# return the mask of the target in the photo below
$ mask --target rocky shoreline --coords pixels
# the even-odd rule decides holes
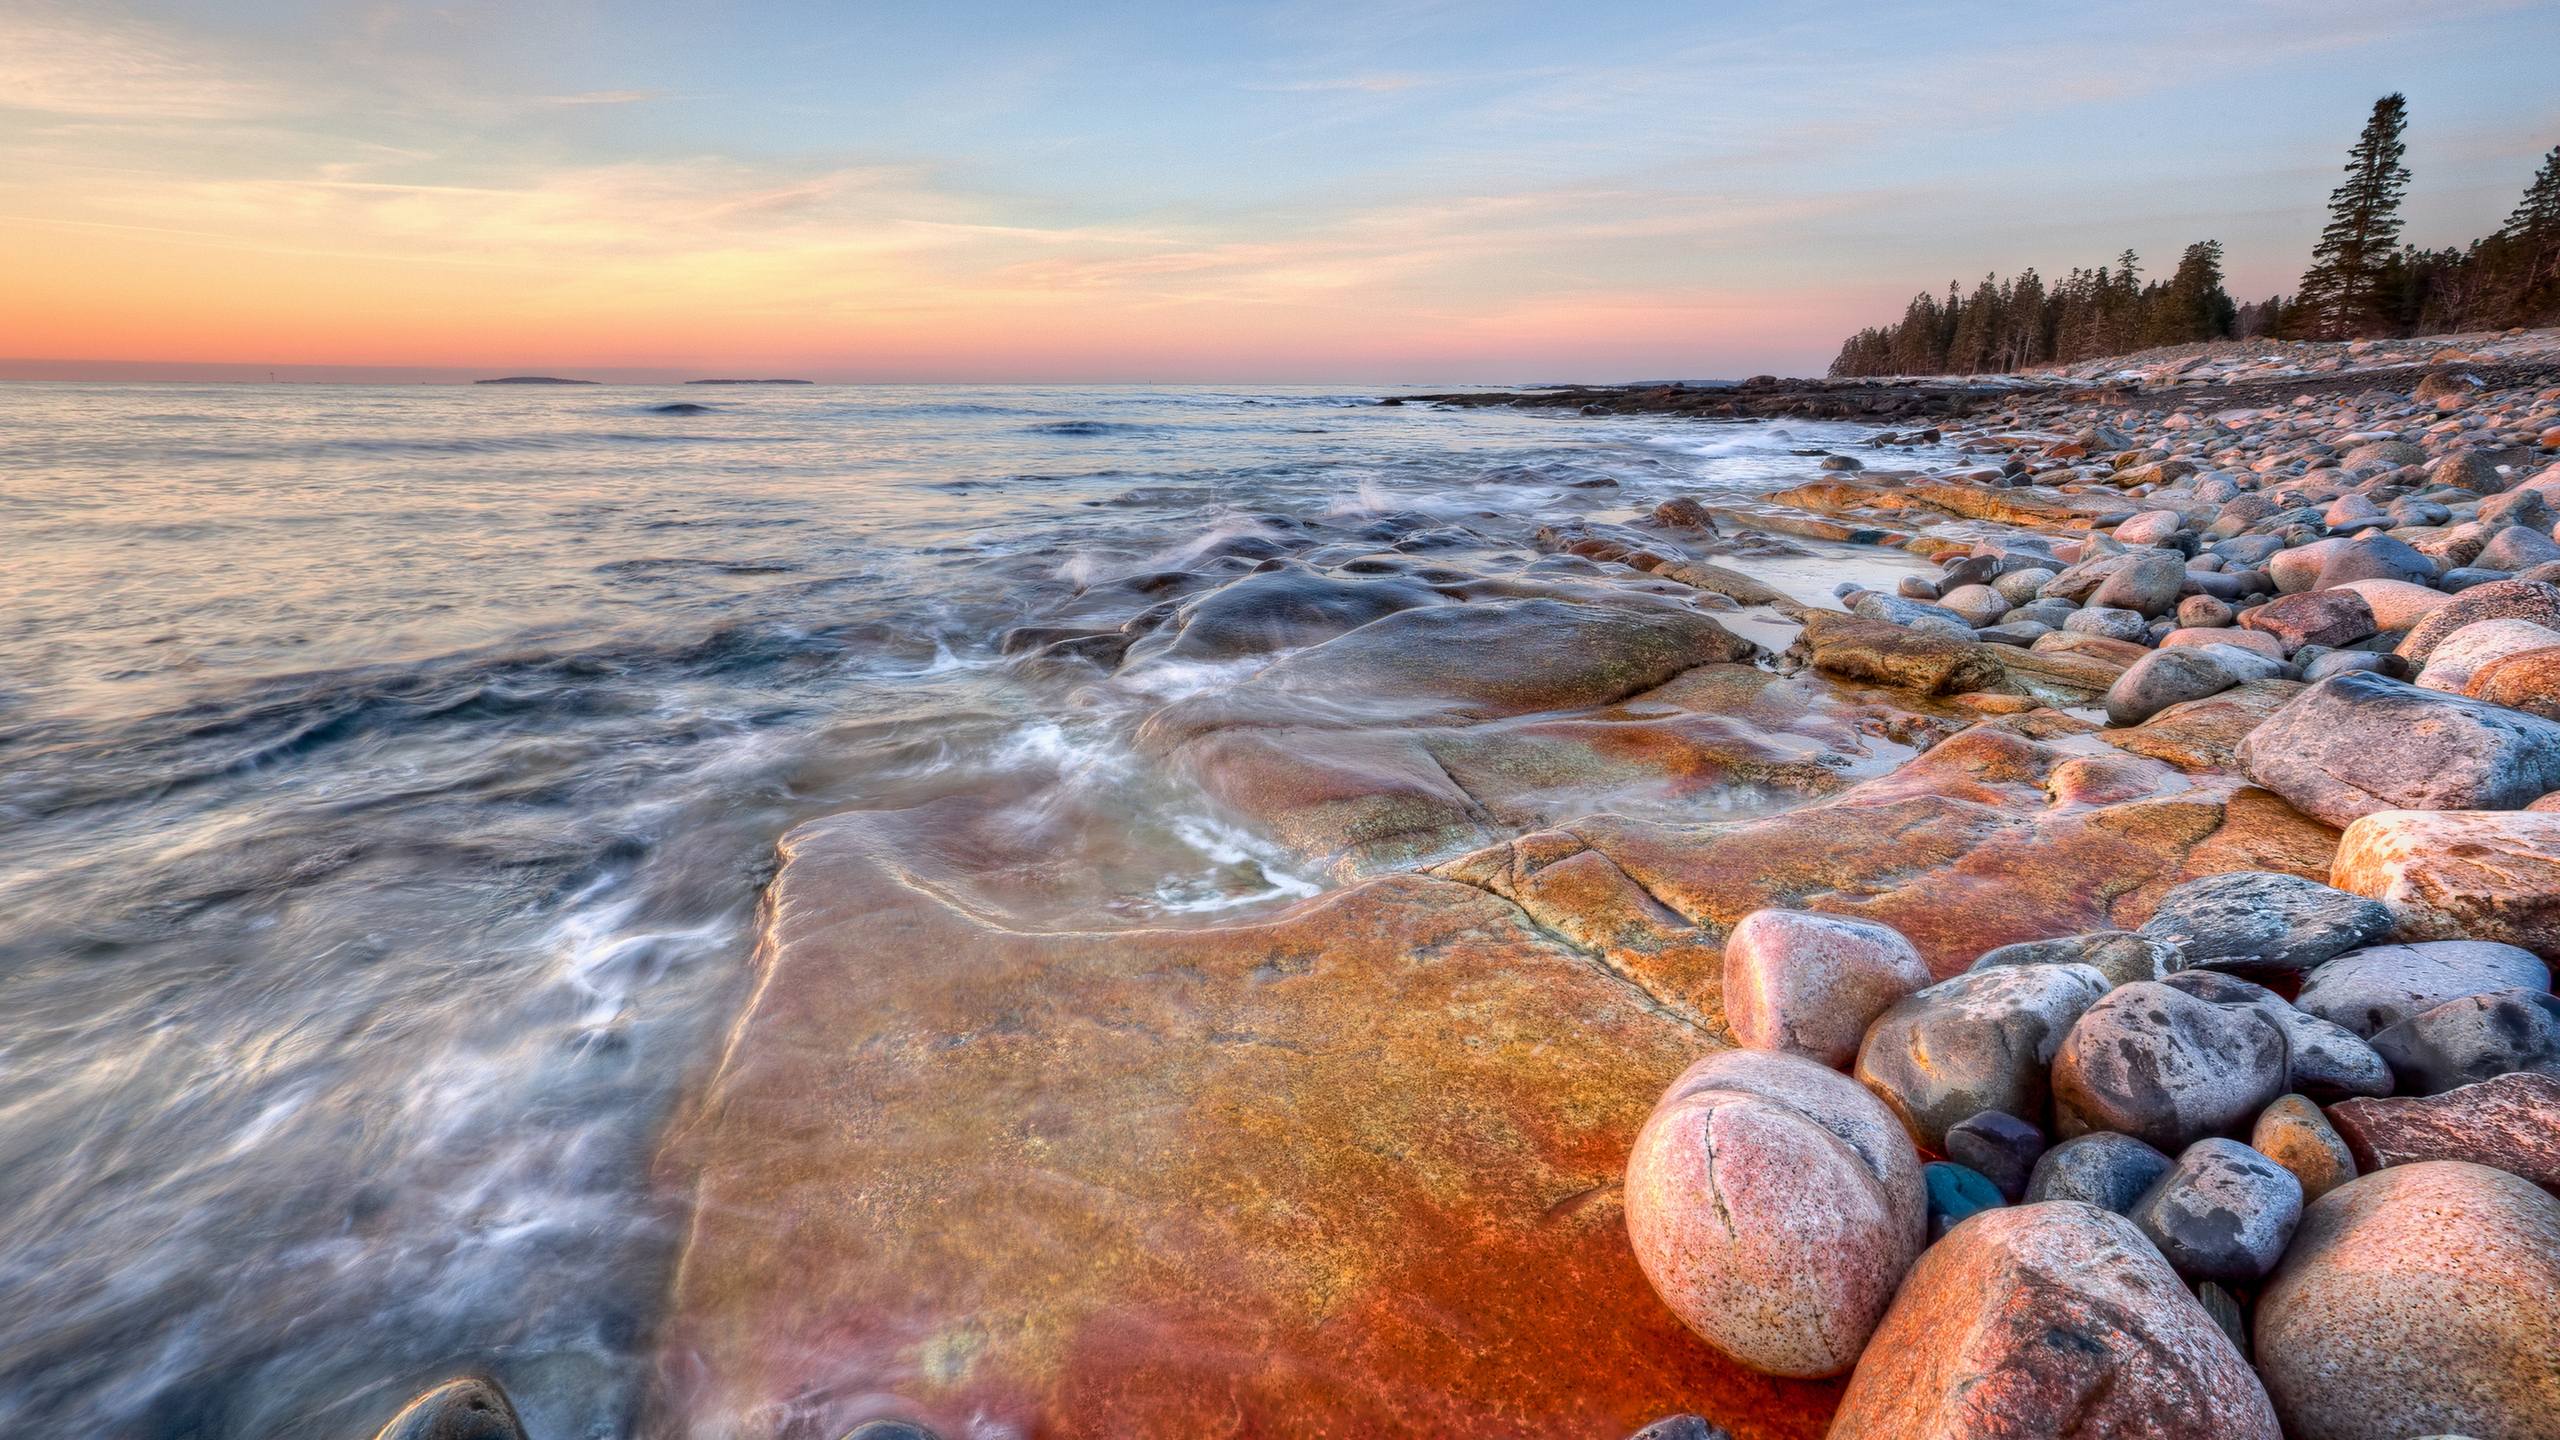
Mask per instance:
[[[1417,519],[1087,596],[1006,640],[1017,664],[1122,681],[1181,663],[1241,666],[1237,682],[1165,702],[1137,743],[1342,888],[1275,915],[1188,929],[1064,927],[1029,917],[1053,860],[974,797],[831,817],[786,839],[749,1004],[660,1167],[692,1219],[660,1347],[658,1433],[781,1436],[1241,1434],[1732,1436],[2560,1435],[2560,1157],[2560,516],[2560,332],[2377,346],[2225,349],[1961,387],[1784,385],[1626,395],[1649,414],[1763,403],[1895,422],[1806,461],[1806,481],[1747,505],[1647,494],[1619,517],[1548,524],[1525,555]],[[1807,596],[1771,577],[1806,544],[1875,556],[1872,582]],[[1611,408],[1596,390],[1433,400]],[[1679,805],[1586,808],[1589,794],[1637,783]]]

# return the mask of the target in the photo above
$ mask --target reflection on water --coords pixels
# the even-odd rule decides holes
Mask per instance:
[[[1320,882],[1128,748],[1139,717],[1254,668],[1161,657],[1122,680],[1000,655],[998,635],[1030,619],[1108,625],[1273,557],[1434,534],[1458,555],[1516,553],[1539,522],[1687,492],[1760,490],[1803,474],[1785,450],[1849,433],[1384,408],[1327,392],[813,388],[721,394],[699,413],[664,413],[665,391],[0,385],[0,1420],[19,1434],[250,1437],[354,1434],[418,1384],[470,1367],[500,1375],[543,1440],[623,1434],[670,1249],[647,1175],[656,1130],[733,1013],[774,840],[795,821],[835,809],[993,796],[991,854],[1041,857],[1019,924],[1197,924],[1314,893]]]

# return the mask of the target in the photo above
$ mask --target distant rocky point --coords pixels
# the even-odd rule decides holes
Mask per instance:
[[[683,383],[691,385],[807,385],[814,382],[803,379],[746,379],[714,378],[692,380]]]
[[[600,383],[588,380],[545,376],[511,376],[474,381],[479,385],[591,385]]]

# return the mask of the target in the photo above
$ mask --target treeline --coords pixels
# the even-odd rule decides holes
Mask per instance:
[[[2499,231],[2465,249],[2426,250],[2400,244],[2399,206],[2410,176],[2403,162],[2406,103],[2397,93],[2377,102],[2329,205],[2330,218],[2295,295],[2236,305],[2223,288],[2221,244],[2211,240],[2189,245],[2169,278],[2142,283],[2138,258],[2128,249],[2112,267],[2076,270],[2050,288],[2032,268],[2009,280],[1987,274],[1968,296],[1952,281],[1944,298],[1916,295],[1895,324],[1861,330],[1847,340],[1829,372],[1835,376],[1992,373],[2093,359],[2160,345],[2267,335],[2308,340],[2392,336],[2560,323],[2560,146],[2547,155],[2516,208]]]

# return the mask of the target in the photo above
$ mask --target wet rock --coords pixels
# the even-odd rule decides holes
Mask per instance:
[[[1872,1096],[1813,1061],[1776,1053],[1739,1051],[1708,1056],[1674,1083],[1636,1138],[1627,1173],[1627,1226],[1637,1260],[1663,1301],[1703,1339],[1746,1366],[1765,1373],[1810,1378],[1840,1373],[1852,1365],[1923,1240],[1924,1195],[1908,1140]]]
[[[2067,1136],[2107,1130],[2135,1136],[2165,1151],[2176,1152],[2198,1139],[2239,1129],[2287,1087],[2287,1042],[2280,1028],[2253,1009],[2211,1004],[2161,982],[2121,986],[2087,1008],[2060,1046],[2051,1076],[2058,1127]]]
[[[1908,941],[1886,926],[1834,916],[1786,910],[1760,910],[1745,917],[1728,938],[1724,951],[1724,1005],[1737,1041],[1747,1047],[1801,1054],[1838,1069],[1853,1062],[1868,1024],[1887,1008],[1930,982],[1929,970]]]
[[[2355,1164],[2367,1171],[2434,1160],[2467,1161],[2500,1169],[2560,1193],[2560,1079],[2536,1071],[2500,1076],[2427,1097],[2358,1099],[2332,1106],[2329,1117]]]
[[[1847,1388],[1829,1434],[1832,1440],[1970,1440],[1986,1436],[2053,1437],[2214,1436],[2219,1440],[2278,1440],[2275,1416],[2250,1368],[2131,1221],[2087,1206],[2045,1202],[1976,1216],[1928,1251],[1913,1270]]]
[[[1972,625],[1961,615],[1943,606],[1875,592],[1865,592],[1850,603],[1850,612],[1861,618],[1923,633],[1963,641],[1972,639]]]
[[[2246,973],[2301,972],[2390,932],[2391,912],[2374,900],[2289,874],[2235,871],[2187,882],[2167,892],[2138,933],[2177,948],[2184,967],[2204,967]]]
[[[2520,619],[2560,629],[2560,587],[2536,581],[2500,580],[2470,586],[2414,625],[2397,648],[2397,653],[2414,665],[2424,666],[2436,645],[2465,626],[2488,619]]]
[[[2335,958],[2309,975],[2295,1001],[2298,1007],[2366,1038],[2455,998],[2515,988],[2549,988],[2550,970],[2532,952],[2499,942],[2439,941],[2369,947]]]
[[[1997,1187],[1985,1176],[1960,1163],[1931,1162],[1922,1167],[1928,1202],[1930,1237],[1933,1242],[1942,1238],[1956,1225],[1980,1212],[2001,1207],[2005,1202]]]
[[[2015,1202],[2023,1197],[2036,1163],[2045,1150],[2045,1136],[2036,1125],[2001,1111],[1984,1111],[1948,1129],[1945,1148],[1949,1159],[1985,1178],[2007,1202]]]
[[[2291,1248],[2256,1307],[2254,1335],[2258,1369],[2292,1440],[2394,1440],[2428,1434],[2531,1437],[2552,1435],[2560,1421],[2560,1323],[2549,1298],[2560,1291],[2560,1201],[2505,1172],[2452,1160],[2383,1168],[2333,1190],[2308,1209]]]
[[[2028,1116],[2045,1114],[2049,1072],[2060,1044],[2076,1018],[2109,989],[2105,976],[2084,965],[2030,965],[1972,971],[1921,990],[1890,1008],[1871,1025],[1861,1045],[1854,1074],[1893,1110],[1921,1147],[1943,1153],[1947,1129],[1987,1109]]]
[[[1160,655],[1196,660],[1222,660],[1312,645],[1398,611],[1449,603],[1429,586],[1405,578],[1345,579],[1295,568],[1251,574],[1185,603],[1174,627],[1132,648],[1132,658],[1141,660]]]
[[[2017,943],[1984,953],[1970,968],[1976,970],[2011,965],[2048,964],[2084,964],[2098,970],[2112,985],[2159,979],[2179,963],[2178,947],[2168,942],[2128,931],[2101,931],[2080,935]]]
[[[2560,632],[2526,620],[2502,619],[2476,622],[2446,636],[2431,654],[2416,683],[2425,688],[2460,694],[2467,694],[2470,683],[2484,667],[2508,656],[2560,646]]]
[[[2410,939],[2463,937],[2524,947],[2549,960],[2560,959],[2560,815],[2546,811],[2441,811],[2395,810],[2370,814],[2346,829],[2333,871],[2338,884],[2388,907],[2399,935]]]
[[[2136,1205],[2130,1216],[2179,1274],[2193,1281],[2252,1282],[2273,1270],[2301,1217],[2304,1188],[2289,1170],[2250,1147],[2230,1139],[2207,1138],[2187,1146],[2169,1172]]]
[[[2249,777],[2307,814],[2340,828],[2379,810],[2515,809],[2560,786],[2560,723],[2360,672],[2332,676],[2309,688],[2251,733],[2240,750]]]
[[[525,1432],[507,1396],[495,1382],[473,1376],[446,1381],[416,1397],[380,1430],[374,1440],[525,1440]]]
[[[1747,1371],[1699,1343],[1654,1296],[1625,1239],[1620,1197],[1630,1141],[1670,1078],[1714,1040],[1684,995],[1713,988],[1714,947],[1698,943],[1688,984],[1612,930],[1599,885],[1576,902],[1586,944],[1608,944],[1615,968],[1478,886],[1410,873],[1350,886],[1275,916],[1195,928],[1060,929],[952,854],[1008,832],[960,802],[830,817],[793,830],[768,897],[755,984],[718,1064],[667,1138],[660,1172],[689,1182],[692,1222],[651,1361],[675,1381],[663,1401],[665,1434],[712,1434],[748,1414],[789,1415],[812,1436],[837,1436],[894,1394],[907,1415],[944,1433],[1193,1435],[1230,1431],[1623,1433],[1660,1414],[1670,1394],[1732,1414],[1801,1414],[1824,1397]],[[1446,1317],[1459,1314],[1500,1347],[1453,1352]],[[1902,1234],[1926,1225],[1914,1157]],[[1005,874],[1046,874],[1057,854],[1032,846]],[[917,1336],[958,1336],[968,1363]]]
[[[2370,606],[2358,592],[2346,589],[2326,589],[2282,596],[2241,614],[2241,626],[2276,638],[2289,652],[2306,645],[2341,646],[2375,635],[2377,622]]]
[[[2518,988],[2456,998],[2386,1028],[2373,1037],[2373,1046],[2390,1064],[2402,1090],[2428,1096],[2511,1073],[2526,1072],[2560,1075],[2560,998],[2545,989]]]
[[[941,1440],[940,1436],[930,1428],[908,1421],[892,1419],[870,1421],[858,1426],[844,1436],[842,1440]]]
[[[2201,648],[2167,648],[2151,652],[2128,668],[2107,693],[2104,706],[2111,724],[2137,725],[2171,706],[2215,695],[2240,683],[2241,677],[2229,666]]]
[[[2126,1213],[2173,1167],[2170,1156],[2132,1136],[2109,1132],[2098,1132],[2063,1141],[2044,1153],[2035,1166],[2024,1198],[2030,1203],[2045,1201],[2077,1201],[2118,1213]]]
[[[2289,1171],[2298,1183],[2306,1205],[2359,1174],[2356,1157],[2318,1106],[2301,1094],[2283,1095],[2260,1114],[2252,1129],[2249,1146]]]

